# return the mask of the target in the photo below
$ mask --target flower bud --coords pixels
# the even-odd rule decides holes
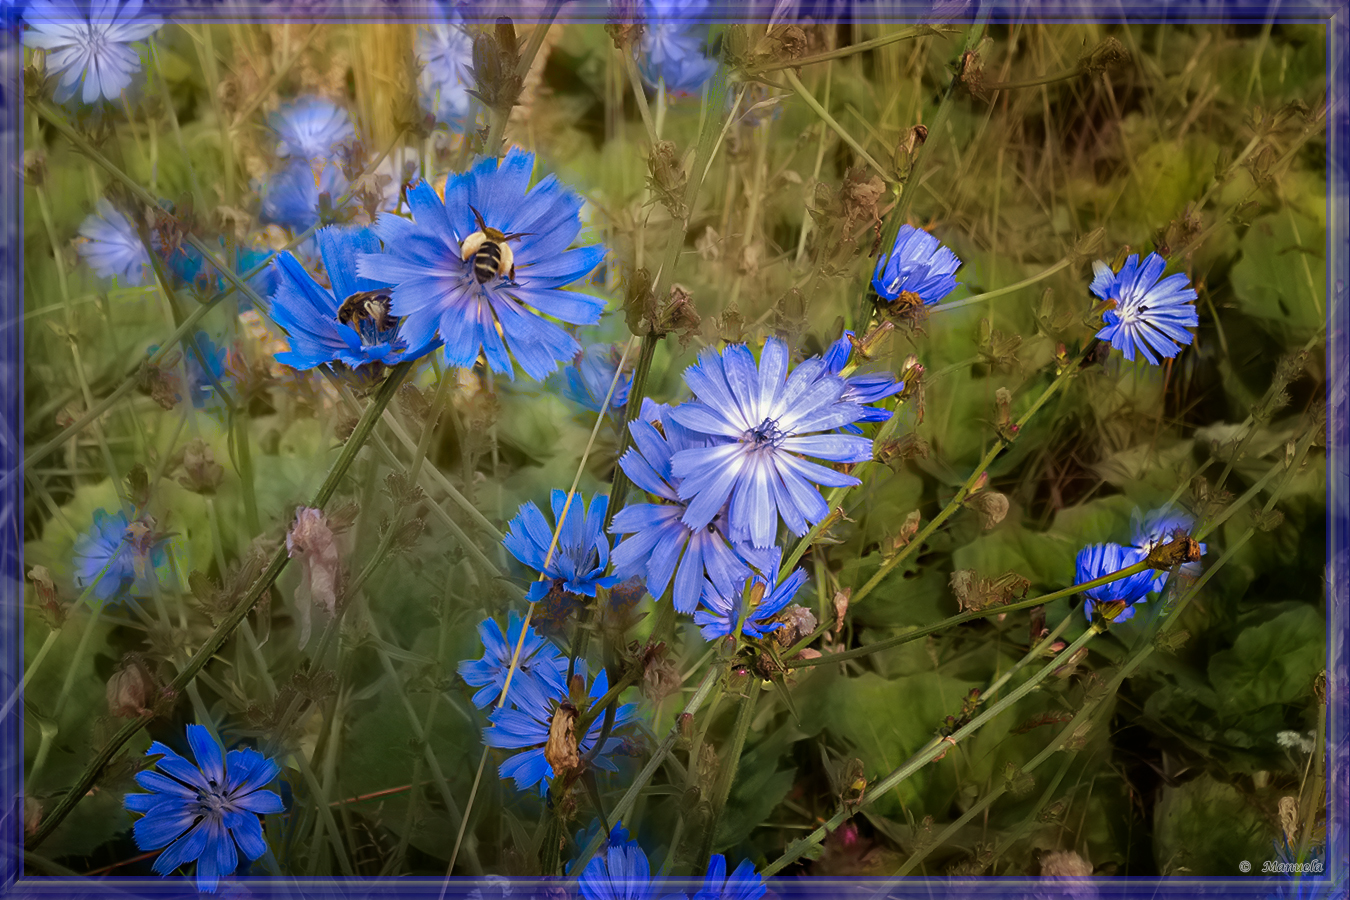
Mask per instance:
[[[129,655],[107,683],[106,694],[110,715],[122,718],[138,718],[151,713],[147,706],[147,699],[154,697],[154,679],[145,664],[136,655]]]
[[[577,708],[564,700],[553,713],[544,750],[545,759],[554,770],[555,778],[578,769],[582,763],[575,733],[573,727],[577,718]]]

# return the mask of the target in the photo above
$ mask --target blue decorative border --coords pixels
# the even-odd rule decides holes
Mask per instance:
[[[1350,876],[1350,647],[1350,359],[1350,70],[1350,13],[1345,2],[1234,0],[1210,2],[1015,2],[856,0],[841,8],[824,0],[737,3],[713,0],[698,18],[718,22],[778,20],[784,10],[795,9],[817,21],[967,23],[975,21],[1039,23],[1096,22],[1242,23],[1293,22],[1327,24],[1328,225],[1327,230],[1328,323],[1327,442],[1328,459],[1327,836],[1326,875],[1301,880],[1294,895],[1288,878],[1125,878],[1064,881],[1042,878],[770,879],[770,892],[781,898],[1075,897],[1120,898],[1344,898]],[[0,476],[17,470],[23,459],[22,173],[23,75],[16,11],[7,0],[0,3],[0,227]],[[22,876],[22,704],[0,720],[0,897],[199,897],[192,878],[69,878]],[[146,2],[145,9],[179,22],[279,21],[347,23],[436,20],[444,7],[431,0],[315,0],[298,4],[250,1],[185,3]],[[266,898],[464,898],[484,883],[469,879],[401,878],[305,879],[240,878],[222,887],[221,895]],[[24,576],[22,562],[23,478],[0,478],[0,690],[7,697],[21,679]],[[524,23],[540,20],[550,0],[487,0],[457,11],[468,21],[493,21],[502,14]],[[611,17],[608,4],[594,0],[575,0],[564,5],[557,21],[603,23]],[[559,898],[560,880],[514,880],[511,897]],[[701,884],[670,882],[651,896],[682,889],[695,892]]]

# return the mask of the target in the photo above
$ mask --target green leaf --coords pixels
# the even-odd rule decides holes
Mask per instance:
[[[1246,860],[1257,863],[1271,854],[1271,829],[1256,806],[1233,787],[1204,775],[1175,788],[1165,786],[1155,812],[1154,854],[1160,872],[1169,875],[1212,876],[1238,876],[1240,862]]]
[[[1242,258],[1233,266],[1230,282],[1242,310],[1251,316],[1272,321],[1271,326],[1285,333],[1292,330],[1311,331],[1324,325],[1325,297],[1325,282],[1321,274],[1325,269],[1323,229],[1302,216],[1286,211],[1259,218],[1253,223],[1241,241]]]
[[[1301,606],[1284,613],[1268,623],[1244,629],[1230,650],[1215,654],[1209,664],[1209,677],[1221,699],[1221,708],[1228,710],[1247,710],[1275,703],[1294,703],[1311,696],[1313,678],[1325,668],[1325,626],[1321,615],[1312,606]]]

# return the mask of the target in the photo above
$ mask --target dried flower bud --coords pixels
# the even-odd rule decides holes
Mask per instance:
[[[834,609],[835,617],[832,633],[837,636],[843,629],[849,607],[852,590],[851,586],[835,592],[832,603]],[[917,531],[917,519],[914,526]],[[917,516],[917,512],[911,514]]]
[[[178,479],[179,483],[190,490],[206,495],[214,494],[223,480],[224,468],[216,463],[212,449],[201,438],[195,438],[186,445],[183,456],[183,466],[185,474]]]
[[[173,409],[179,399],[177,378],[170,368],[150,364],[148,360],[143,362],[136,375],[138,389],[147,394],[164,409],[169,410]]]
[[[663,642],[645,655],[641,689],[643,696],[654,705],[679,692],[682,684],[681,674],[677,663],[669,655]]]
[[[571,703],[564,701],[556,709],[550,722],[549,732],[544,750],[545,759],[554,770],[555,778],[574,771],[582,766],[578,745],[573,726],[577,718],[577,709]]]
[[[1009,510],[1010,506],[1008,498],[1000,492],[989,490],[981,490],[965,499],[964,505],[978,513],[981,521],[982,530],[986,532],[990,531],[1003,521]]]
[[[980,578],[975,570],[954,570],[948,582],[962,612],[982,610],[997,605],[1005,605],[1016,599],[1024,598],[1030,586],[1030,581],[1014,572],[1009,571],[994,579]]]
[[[1291,846],[1296,846],[1298,842],[1299,824],[1299,805],[1296,796],[1284,796],[1278,801],[1278,813],[1281,826],[1286,842]]]
[[[297,509],[295,521],[287,535],[286,543],[289,557],[301,559],[302,573],[301,583],[295,593],[296,616],[300,629],[299,646],[303,648],[308,642],[311,630],[311,608],[318,605],[329,615],[335,615],[342,576],[339,547],[323,512],[318,509],[302,507]]]
[[[1054,851],[1041,856],[1041,869],[1040,876],[1045,877],[1090,877],[1093,873],[1093,865],[1073,851]]]
[[[473,69],[476,87],[471,93],[483,101],[485,105],[501,114],[505,114],[516,104],[523,89],[524,81],[518,73],[520,58],[514,27],[509,17],[500,17],[493,31],[485,30],[475,37],[473,44]]]
[[[687,175],[684,170],[683,161],[673,141],[658,141],[652,149],[648,162],[649,173],[648,184],[656,198],[664,205],[674,219],[683,220],[688,212],[685,202]]]
[[[1080,59],[1078,65],[1080,72],[1087,74],[1096,74],[1111,69],[1120,67],[1128,63],[1131,56],[1118,39],[1112,36],[1108,36],[1084,54]]]
[[[106,688],[106,696],[110,714],[120,718],[138,718],[151,713],[147,706],[147,699],[154,698],[156,691],[154,679],[148,668],[139,656],[132,654],[124,658],[121,666],[108,681]]]
[[[65,622],[68,612],[66,605],[60,601],[57,588],[47,568],[36,564],[28,571],[28,577],[34,585],[37,595],[39,613],[51,630],[59,630]]]

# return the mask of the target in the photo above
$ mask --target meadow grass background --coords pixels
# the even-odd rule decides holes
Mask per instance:
[[[667,403],[687,397],[680,375],[701,347],[776,333],[804,356],[873,321],[872,268],[902,220],[929,229],[964,260],[952,307],[900,322],[875,355],[892,372],[918,357],[885,456],[841,502],[846,513],[808,553],[802,603],[828,622],[837,592],[858,589],[882,568],[912,511],[930,523],[999,438],[997,389],[1011,391],[1013,417],[1023,414],[1092,336],[1091,261],[1159,250],[1196,285],[1200,320],[1194,343],[1161,368],[1101,352],[1046,403],[988,468],[987,494],[1007,497],[1006,515],[970,499],[814,646],[826,651],[862,647],[956,615],[953,572],[1023,576],[1029,598],[1073,585],[1075,553],[1088,542],[1129,540],[1131,513],[1174,500],[1211,528],[1203,568],[1217,570],[1175,616],[1154,599],[934,763],[882,794],[863,789],[927,745],[967,699],[1024,659],[1035,640],[1028,610],[984,617],[848,661],[797,669],[759,696],[725,812],[713,817],[707,798],[730,754],[739,691],[758,690],[759,676],[731,676],[624,820],[658,865],[693,874],[700,835],[715,828],[714,850],[764,866],[862,794],[858,815],[782,869],[800,874],[1040,874],[1050,852],[1072,851],[1099,875],[1228,875],[1287,835],[1302,851],[1323,841],[1325,474],[1325,31],[1319,26],[1125,25],[851,26],[718,27],[712,44],[738,62],[727,94],[743,96],[683,224],[662,201],[688,172],[702,120],[726,117],[699,95],[646,99],[672,157],[655,154],[621,54],[601,25],[553,25],[503,133],[587,199],[588,233],[611,251],[592,288],[610,297],[609,312],[581,343],[629,341],[624,305],[641,268],[655,274],[673,241],[682,247],[671,281],[687,289],[702,324],[657,346],[646,393]],[[420,365],[328,505],[349,515],[343,565],[370,576],[343,604],[338,638],[321,657],[298,647],[291,569],[181,696],[166,702],[29,862],[31,872],[149,873],[121,803],[147,746],[209,716],[224,737],[272,747],[282,760],[290,812],[267,821],[275,874],[443,874],[481,754],[483,725],[455,666],[482,653],[474,630],[483,616],[522,610],[528,574],[428,476],[423,499],[389,492],[386,477],[408,467],[408,445],[434,427],[426,462],[500,530],[521,503],[570,485],[596,417],[560,396],[559,385],[460,371],[440,420],[427,413],[440,366]],[[276,340],[229,295],[200,324],[234,355],[235,416],[131,392],[25,469],[25,562],[49,569],[67,611],[54,636],[30,583],[25,661],[48,649],[24,695],[28,815],[34,828],[117,728],[105,685],[130,653],[166,683],[243,592],[230,575],[282,541],[296,505],[308,504],[368,396],[268,362]],[[420,161],[433,180],[474,160],[494,119],[481,108],[474,128],[415,136],[414,25],[168,25],[154,36],[124,107],[53,110],[135,182],[191,214],[199,236],[267,248],[293,237],[259,224],[257,189],[276,163],[266,117],[285,98],[318,93],[348,108],[370,159],[390,147]],[[130,196],[31,106],[25,134],[25,445],[39,448],[130,378],[200,300],[193,292],[116,286],[90,272],[71,243],[100,196]],[[138,492],[168,542],[157,595],[92,613],[71,582],[74,537]],[[545,804],[498,779],[490,757],[456,873],[539,874]],[[629,688],[642,711],[618,773],[598,778],[598,796],[612,809],[716,656],[684,616],[661,637],[684,691],[656,702]],[[592,664],[629,672],[657,616],[593,630]],[[181,453],[199,438],[225,471],[213,495],[185,487]],[[608,490],[620,432],[605,422],[583,470],[582,491]],[[1088,625],[1077,596],[1050,601],[1036,620],[1073,642]],[[595,812],[581,788],[559,802],[567,861]],[[782,63],[904,32],[905,38],[795,70]],[[836,120],[829,127],[792,86],[789,72]],[[1063,747],[1030,773],[1022,767],[1054,742]],[[563,648],[576,639],[575,618],[557,631]],[[421,533],[380,540],[413,519]]]

